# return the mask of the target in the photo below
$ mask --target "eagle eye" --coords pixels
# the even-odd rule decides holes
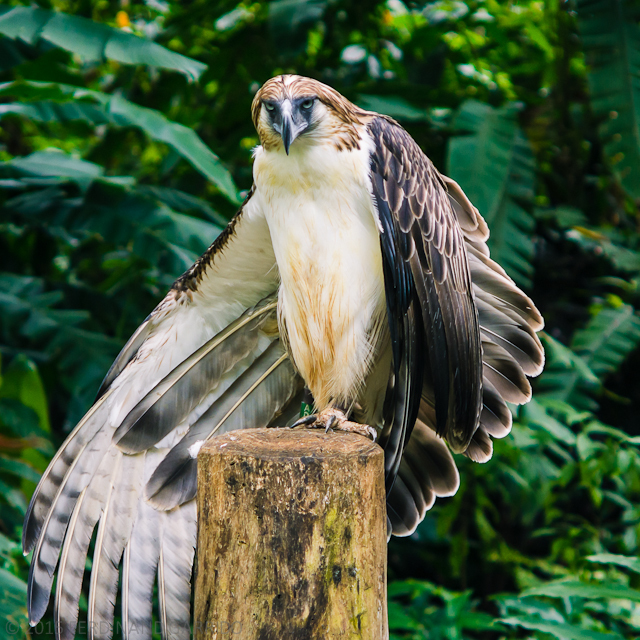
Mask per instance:
[[[267,102],[265,102],[263,103],[268,112],[272,112],[275,110],[275,106],[273,103]]]
[[[301,108],[306,110],[310,109],[313,106],[314,102],[314,98],[304,100],[301,104]]]

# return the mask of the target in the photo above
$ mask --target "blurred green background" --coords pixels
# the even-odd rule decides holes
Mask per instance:
[[[439,500],[412,538],[392,540],[389,547],[390,624],[393,639],[526,638],[613,640],[640,636],[640,350],[640,210],[640,3],[630,0],[444,0],[432,2],[353,0],[277,0],[270,2],[147,0],[51,1],[0,4],[0,621],[0,637],[52,636],[51,616],[29,631],[25,607],[28,565],[19,548],[22,519],[36,481],[62,440],[88,407],[115,354],[172,283],[216,237],[251,184],[251,149],[258,143],[249,112],[253,94],[267,78],[286,71],[309,75],[328,83],[361,106],[394,116],[410,132],[439,168],[458,181],[491,225],[491,254],[533,298],[545,317],[546,371],[535,382],[534,401],[517,411],[512,435],[496,443],[493,460],[481,466],[459,458],[463,485],[455,498]]]

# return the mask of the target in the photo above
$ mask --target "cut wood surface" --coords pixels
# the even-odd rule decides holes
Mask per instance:
[[[198,536],[194,628],[195,640],[230,638],[238,640],[317,640],[330,638],[380,640],[388,638],[386,592],[387,549],[383,449],[358,434],[295,429],[254,429],[233,432],[212,439],[202,447],[198,457]]]

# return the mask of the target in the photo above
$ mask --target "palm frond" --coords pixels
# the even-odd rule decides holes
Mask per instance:
[[[516,117],[517,109],[511,105],[497,110],[488,105],[468,100],[460,108],[453,120],[453,127],[468,134],[454,137],[449,144],[447,163],[448,174],[459,183],[490,226],[491,234],[488,243],[493,259],[500,263],[517,284],[525,288],[531,287],[533,248],[532,233],[535,223],[529,208],[533,200],[535,179],[533,155],[529,143],[519,128]]]

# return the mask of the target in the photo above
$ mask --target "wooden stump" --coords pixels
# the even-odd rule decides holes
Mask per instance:
[[[255,429],[233,432],[211,439],[201,450],[198,457],[198,536],[194,628],[194,640],[306,640],[349,639],[384,640],[388,637],[386,591],[387,544],[385,495],[382,448],[361,436],[337,432],[279,429]]]

